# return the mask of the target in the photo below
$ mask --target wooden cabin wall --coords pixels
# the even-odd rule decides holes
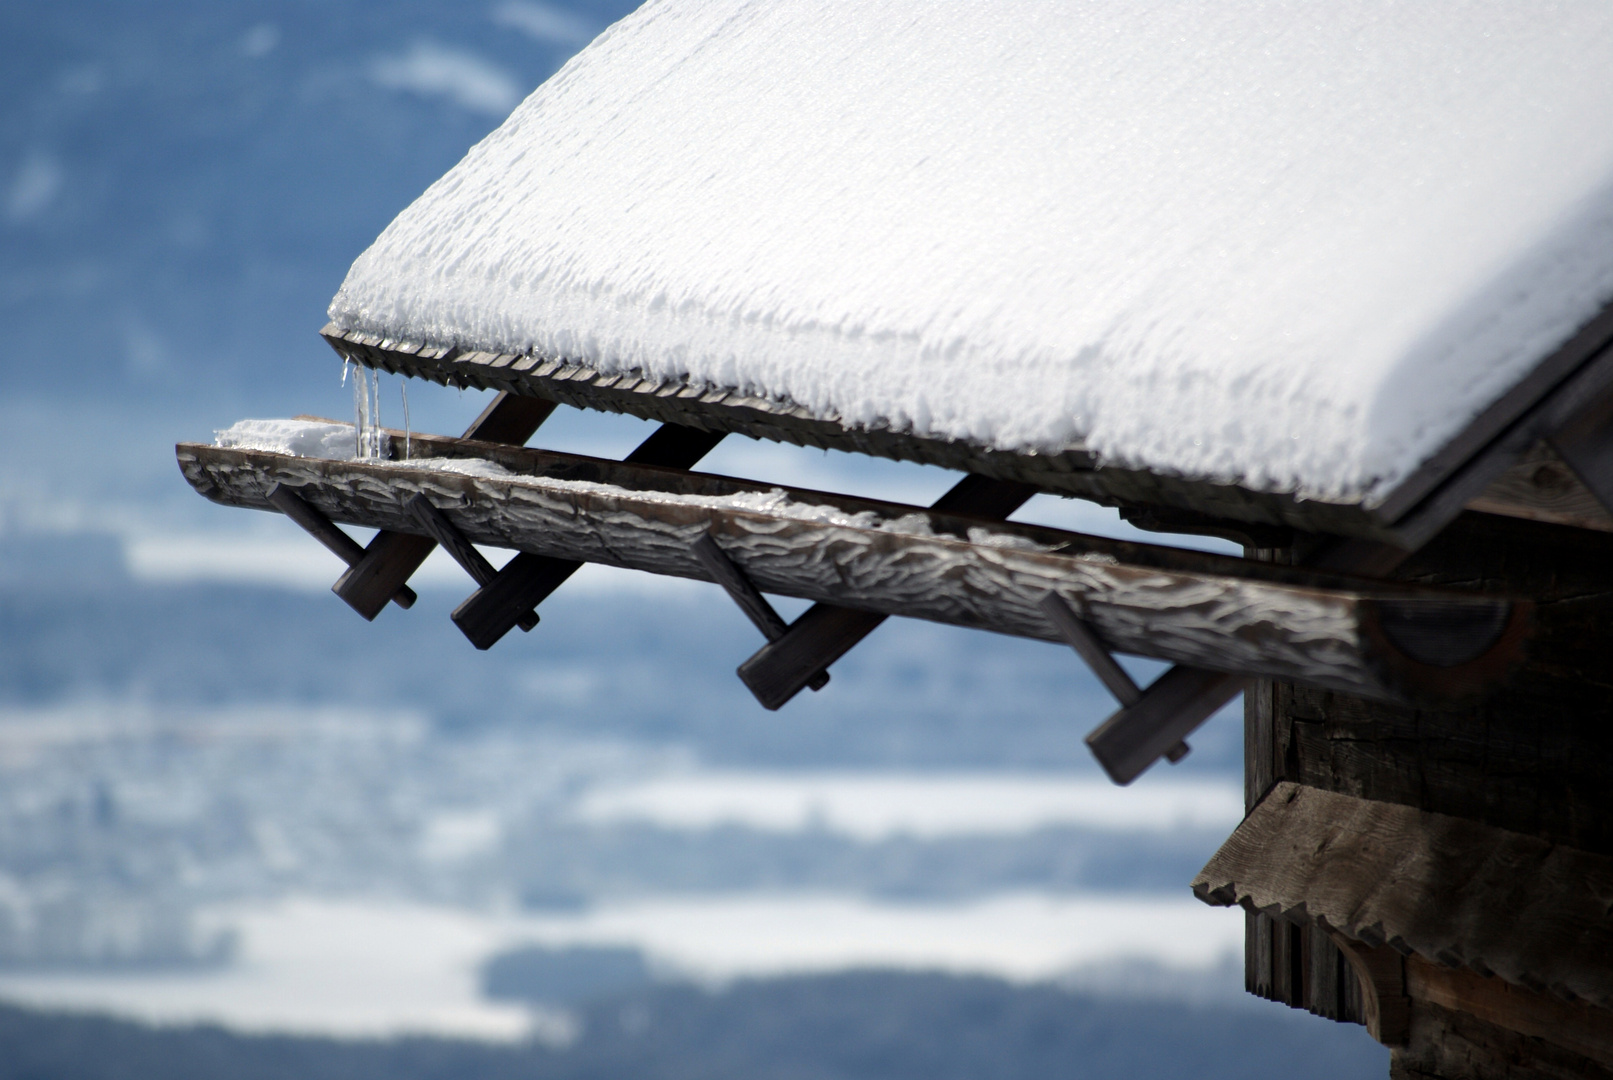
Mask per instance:
[[[1402,707],[1262,679],[1245,696],[1245,800],[1251,808],[1280,780],[1469,819],[1588,851],[1613,856],[1613,534],[1468,512],[1404,564],[1394,577],[1534,597],[1542,606],[1538,632],[1525,662],[1503,688],[1480,701]],[[1404,1078],[1613,1076],[1613,1068],[1457,1011],[1413,1002],[1409,1045],[1395,1051],[1392,1075]],[[1342,1021],[1365,1022],[1359,983],[1324,929],[1247,913],[1245,984],[1250,993]],[[1290,562],[1295,549],[1254,549],[1252,557]]]

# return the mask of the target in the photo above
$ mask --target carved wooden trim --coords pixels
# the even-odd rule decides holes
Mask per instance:
[[[1411,1001],[1407,993],[1405,957],[1387,946],[1371,947],[1330,929],[1327,935],[1336,945],[1354,973],[1361,988],[1364,1026],[1375,1039],[1386,1046],[1405,1046],[1410,1039]]]
[[[1563,999],[1613,1006],[1613,859],[1463,819],[1331,792],[1283,781],[1273,787],[1199,874],[1191,886],[1201,900],[1323,926],[1372,948],[1384,945],[1450,968],[1465,968]]]

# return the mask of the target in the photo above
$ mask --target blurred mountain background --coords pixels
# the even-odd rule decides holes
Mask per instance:
[[[350,411],[340,364],[316,334],[348,265],[397,213],[631,3],[190,0],[11,2],[0,3],[8,72],[0,88],[0,614],[0,1002],[0,1076],[179,1076],[1178,1076],[1382,1076],[1386,1055],[1363,1034],[1241,995],[1241,915],[1198,906],[1185,884],[1238,818],[1241,735],[1236,707],[1203,729],[1187,762],[1118,791],[1097,775],[1080,741],[1112,705],[1066,649],[895,621],[836,666],[832,685],[771,715],[755,705],[732,671],[760,642],[717,589],[590,569],[545,605],[542,626],[478,654],[446,618],[470,584],[437,558],[417,577],[421,603],[365,625],[327,591],[340,566],[282,518],[214,508],[183,484],[171,448],[246,417]],[[956,479],[943,471],[732,440],[705,463],[709,470],[927,503]],[[648,433],[642,422],[561,410],[535,443],[618,456]],[[418,384],[408,405],[416,430],[459,431],[486,398]],[[1019,518],[1135,536],[1101,507],[1038,497]]]

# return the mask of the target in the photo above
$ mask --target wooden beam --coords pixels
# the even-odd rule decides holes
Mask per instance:
[[[425,495],[417,494],[408,501],[407,508],[425,533],[454,558],[480,586],[488,584],[495,578],[497,571],[475,547],[442,512],[436,509]],[[517,625],[526,633],[538,626],[539,616],[535,610],[526,613],[517,620]]]
[[[1412,1004],[1406,985],[1406,958],[1388,946],[1370,946],[1335,931],[1329,931],[1328,936],[1335,944],[1358,980],[1364,1008],[1364,1025],[1372,1037],[1384,1045],[1392,1047],[1404,1046],[1409,1042]]]
[[[477,649],[490,649],[527,613],[539,605],[584,564],[582,560],[571,560],[521,551],[493,578],[460,604],[450,617]],[[624,459],[624,464],[638,464],[674,469],[689,469],[719,443],[725,434],[663,424]]]
[[[352,564],[333,586],[333,591],[365,618],[373,621],[390,597],[397,593],[435,548],[435,541],[418,535],[396,534],[384,530],[373,538],[362,559]],[[518,445],[524,443],[556,408],[555,402],[500,392],[466,430],[465,438]]]
[[[329,550],[350,567],[363,560],[366,550],[322,514],[288,489],[277,485],[268,491],[266,497],[273,506],[317,539]],[[405,609],[411,608],[419,597],[405,584],[393,594],[390,601]]]
[[[1570,1002],[1521,988],[1494,977],[1486,978],[1470,971],[1448,968],[1414,956],[1403,959],[1406,993],[1414,1009],[1419,1002],[1427,1002],[1533,1038],[1545,1040],[1613,1069],[1613,1012],[1581,1002]]]
[[[505,466],[511,476],[470,475],[403,462],[327,460],[189,444],[177,448],[182,468],[196,489],[219,502],[265,508],[268,485],[282,482],[334,520],[398,530],[419,529],[403,504],[424,492],[473,543],[517,549],[537,558],[596,562],[703,580],[709,576],[691,549],[701,534],[711,530],[760,590],[879,615],[898,614],[1044,640],[1063,640],[1038,605],[1052,590],[1081,612],[1107,648],[1235,674],[1256,674],[1378,698],[1479,693],[1505,676],[1529,631],[1532,606],[1525,601],[1366,580],[1226,556],[1104,539],[1034,526],[673,470],[421,435],[415,439],[418,457],[470,457]],[[1405,612],[1411,606],[1467,611],[1473,624],[1491,625],[1499,609],[1507,614],[1500,637],[1449,667],[1435,667],[1406,654],[1383,629],[1382,611]],[[534,606],[527,598],[508,620]]]
[[[887,616],[879,613],[818,603],[808,610],[781,637],[774,639],[738,667],[738,675],[764,707],[775,711],[876,629]],[[972,474],[963,477],[931,506],[933,511],[998,519],[1006,518],[1037,493],[1033,485]]]
[[[715,582],[722,586],[769,642],[776,641],[785,636],[790,629],[783,619],[710,534],[704,534],[695,543],[694,552]],[[813,691],[821,690],[830,680],[828,672],[820,670],[806,683]]]

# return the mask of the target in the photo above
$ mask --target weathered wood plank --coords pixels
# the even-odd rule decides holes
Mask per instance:
[[[1613,650],[1613,538],[1607,534],[1485,514],[1466,514],[1394,573],[1410,581],[1532,596],[1539,614],[1526,657],[1505,683],[1483,699],[1398,705],[1295,685],[1281,685],[1269,737],[1276,778],[1457,816],[1613,857],[1613,671],[1606,660]]]
[[[1571,1003],[1514,986],[1498,978],[1480,976],[1472,972],[1447,968],[1412,956],[1404,960],[1405,992],[1412,1001],[1433,1004],[1533,1038],[1542,1039],[1613,1069],[1613,1012],[1584,1003]]]
[[[1433,687],[1436,693],[1477,692],[1504,675],[1525,634],[1528,604],[1490,597],[1400,588],[1227,557],[1104,540],[1053,530],[809,492],[772,492],[765,485],[537,451],[420,437],[416,452],[454,450],[523,469],[524,476],[473,476],[429,467],[429,462],[331,461],[188,444],[178,447],[181,466],[197,490],[219,502],[263,508],[268,485],[283,482],[333,519],[397,530],[418,529],[403,503],[424,492],[473,543],[513,548],[538,557],[597,562],[698,579],[707,577],[690,546],[710,528],[761,590],[882,614],[899,614],[1045,640],[1061,640],[1038,605],[1048,591],[1057,591],[1113,649],[1224,671],[1263,674],[1387,699]],[[1476,618],[1490,619],[1498,605],[1513,611],[1507,629],[1495,643],[1463,664],[1436,669],[1405,655],[1380,631],[1380,608],[1471,603]]]
[[[1448,967],[1461,967],[1565,999],[1613,1007],[1613,859],[1465,820],[1284,782],[1274,786],[1193,881],[1194,894],[1209,904],[1240,906],[1301,924],[1319,925],[1373,948],[1385,945]]]
[[[1523,1034],[1472,1015],[1428,1002],[1414,1002],[1407,1045],[1391,1050],[1389,1080],[1613,1080],[1613,1069],[1543,1038]]]

